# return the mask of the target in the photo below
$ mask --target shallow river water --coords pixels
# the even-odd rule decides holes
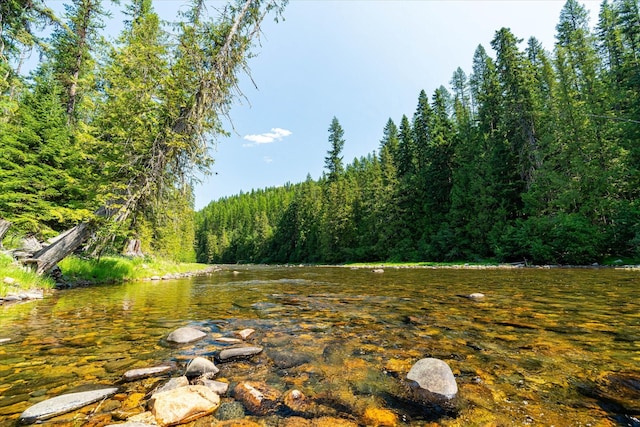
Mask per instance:
[[[11,339],[0,344],[0,426],[13,426],[21,412],[38,401],[66,393],[101,385],[121,384],[122,392],[116,400],[46,421],[51,425],[107,425],[144,410],[146,393],[157,384],[149,380],[125,386],[118,381],[126,370],[175,361],[179,371],[193,355],[211,356],[225,346],[214,339],[248,327],[257,331],[248,341],[265,349],[253,359],[224,364],[218,377],[232,384],[243,380],[262,381],[282,391],[297,389],[326,409],[327,414],[366,425],[361,415],[370,407],[393,411],[400,426],[508,426],[515,425],[574,426],[640,426],[640,270],[607,269],[387,269],[381,274],[366,268],[232,266],[206,276],[181,280],[128,283],[55,292],[40,301],[0,307],[0,339]],[[415,401],[403,380],[412,364],[425,356],[446,360],[456,377],[460,392],[452,408],[423,406]],[[189,346],[171,347],[164,340],[169,332],[181,326],[195,326],[208,332],[210,337]],[[286,425],[287,413],[279,412],[270,416],[247,416],[261,426]],[[211,416],[191,424],[216,426],[216,418]],[[476,291],[487,295],[479,302],[463,297]]]

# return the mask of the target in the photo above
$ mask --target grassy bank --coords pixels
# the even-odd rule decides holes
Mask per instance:
[[[138,280],[155,276],[163,276],[169,274],[178,274],[201,271],[211,267],[205,264],[189,263],[178,263],[150,258],[130,258],[118,256],[112,256],[102,257],[98,260],[81,258],[74,256],[69,256],[59,263],[64,279],[68,282],[110,283],[131,280]]]
[[[81,258],[74,256],[69,256],[58,264],[62,271],[64,280],[72,286],[76,284],[96,284],[120,282],[130,280],[138,280],[151,277],[202,271],[208,269],[208,265],[193,263],[178,263],[148,258],[130,258],[114,256],[103,257],[98,260]],[[0,297],[26,290],[41,289],[52,289],[55,285],[55,281],[47,276],[40,276],[32,272],[25,270],[19,265],[15,264],[11,256],[0,253]]]
[[[11,256],[0,252],[0,296],[5,296],[12,293],[18,293],[21,291],[36,289],[47,289],[52,288],[55,284],[54,280],[48,277],[38,275],[32,272],[24,270],[22,267],[14,263]]]

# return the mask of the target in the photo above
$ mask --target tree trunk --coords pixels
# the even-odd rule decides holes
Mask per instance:
[[[45,273],[52,269],[56,264],[83,244],[94,232],[94,226],[87,221],[76,226],[56,237],[56,241],[33,254],[32,258],[22,261],[26,264],[33,264],[36,266],[35,271],[39,274]]]
[[[133,257],[143,257],[144,255],[141,249],[141,241],[138,239],[130,239],[124,252],[123,251],[123,255]]]
[[[10,228],[11,224],[10,222],[0,218],[0,249],[3,249],[2,241],[5,235],[9,228]]]

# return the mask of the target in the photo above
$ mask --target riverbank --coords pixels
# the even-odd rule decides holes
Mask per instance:
[[[0,253],[0,303],[40,298],[49,290],[139,280],[153,280],[172,279],[203,274],[213,271],[217,268],[210,265],[194,263],[178,263],[150,258],[131,258],[119,256],[110,256],[97,259],[87,259],[74,256],[67,257],[59,264],[60,270],[53,277],[38,275],[14,263],[13,259],[9,254]]]

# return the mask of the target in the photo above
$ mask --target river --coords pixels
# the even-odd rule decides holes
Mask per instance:
[[[250,342],[264,347],[264,352],[251,360],[228,363],[218,376],[232,384],[244,380],[262,381],[282,391],[295,388],[333,410],[340,417],[358,420],[365,409],[372,406],[394,412],[400,426],[517,425],[594,426],[639,425],[640,343],[640,271],[620,269],[477,269],[387,268],[380,274],[368,268],[232,266],[208,275],[189,279],[139,282],[58,291],[37,302],[0,306],[0,339],[10,339],[0,345],[0,426],[13,426],[22,411],[43,399],[101,384],[115,385],[126,370],[175,361],[180,368],[195,355],[211,356],[225,345],[213,339],[248,327],[257,330]],[[436,357],[450,364],[459,388],[455,409],[423,407],[413,400],[403,380],[412,364],[424,357]],[[196,326],[208,332],[210,337],[189,346],[171,347],[164,340],[169,332],[181,326]],[[91,415],[81,411],[45,423],[60,425],[91,425]],[[250,418],[261,425],[277,425],[287,414]],[[479,291],[486,296],[478,301],[463,296]],[[102,422],[117,422],[102,414]]]

